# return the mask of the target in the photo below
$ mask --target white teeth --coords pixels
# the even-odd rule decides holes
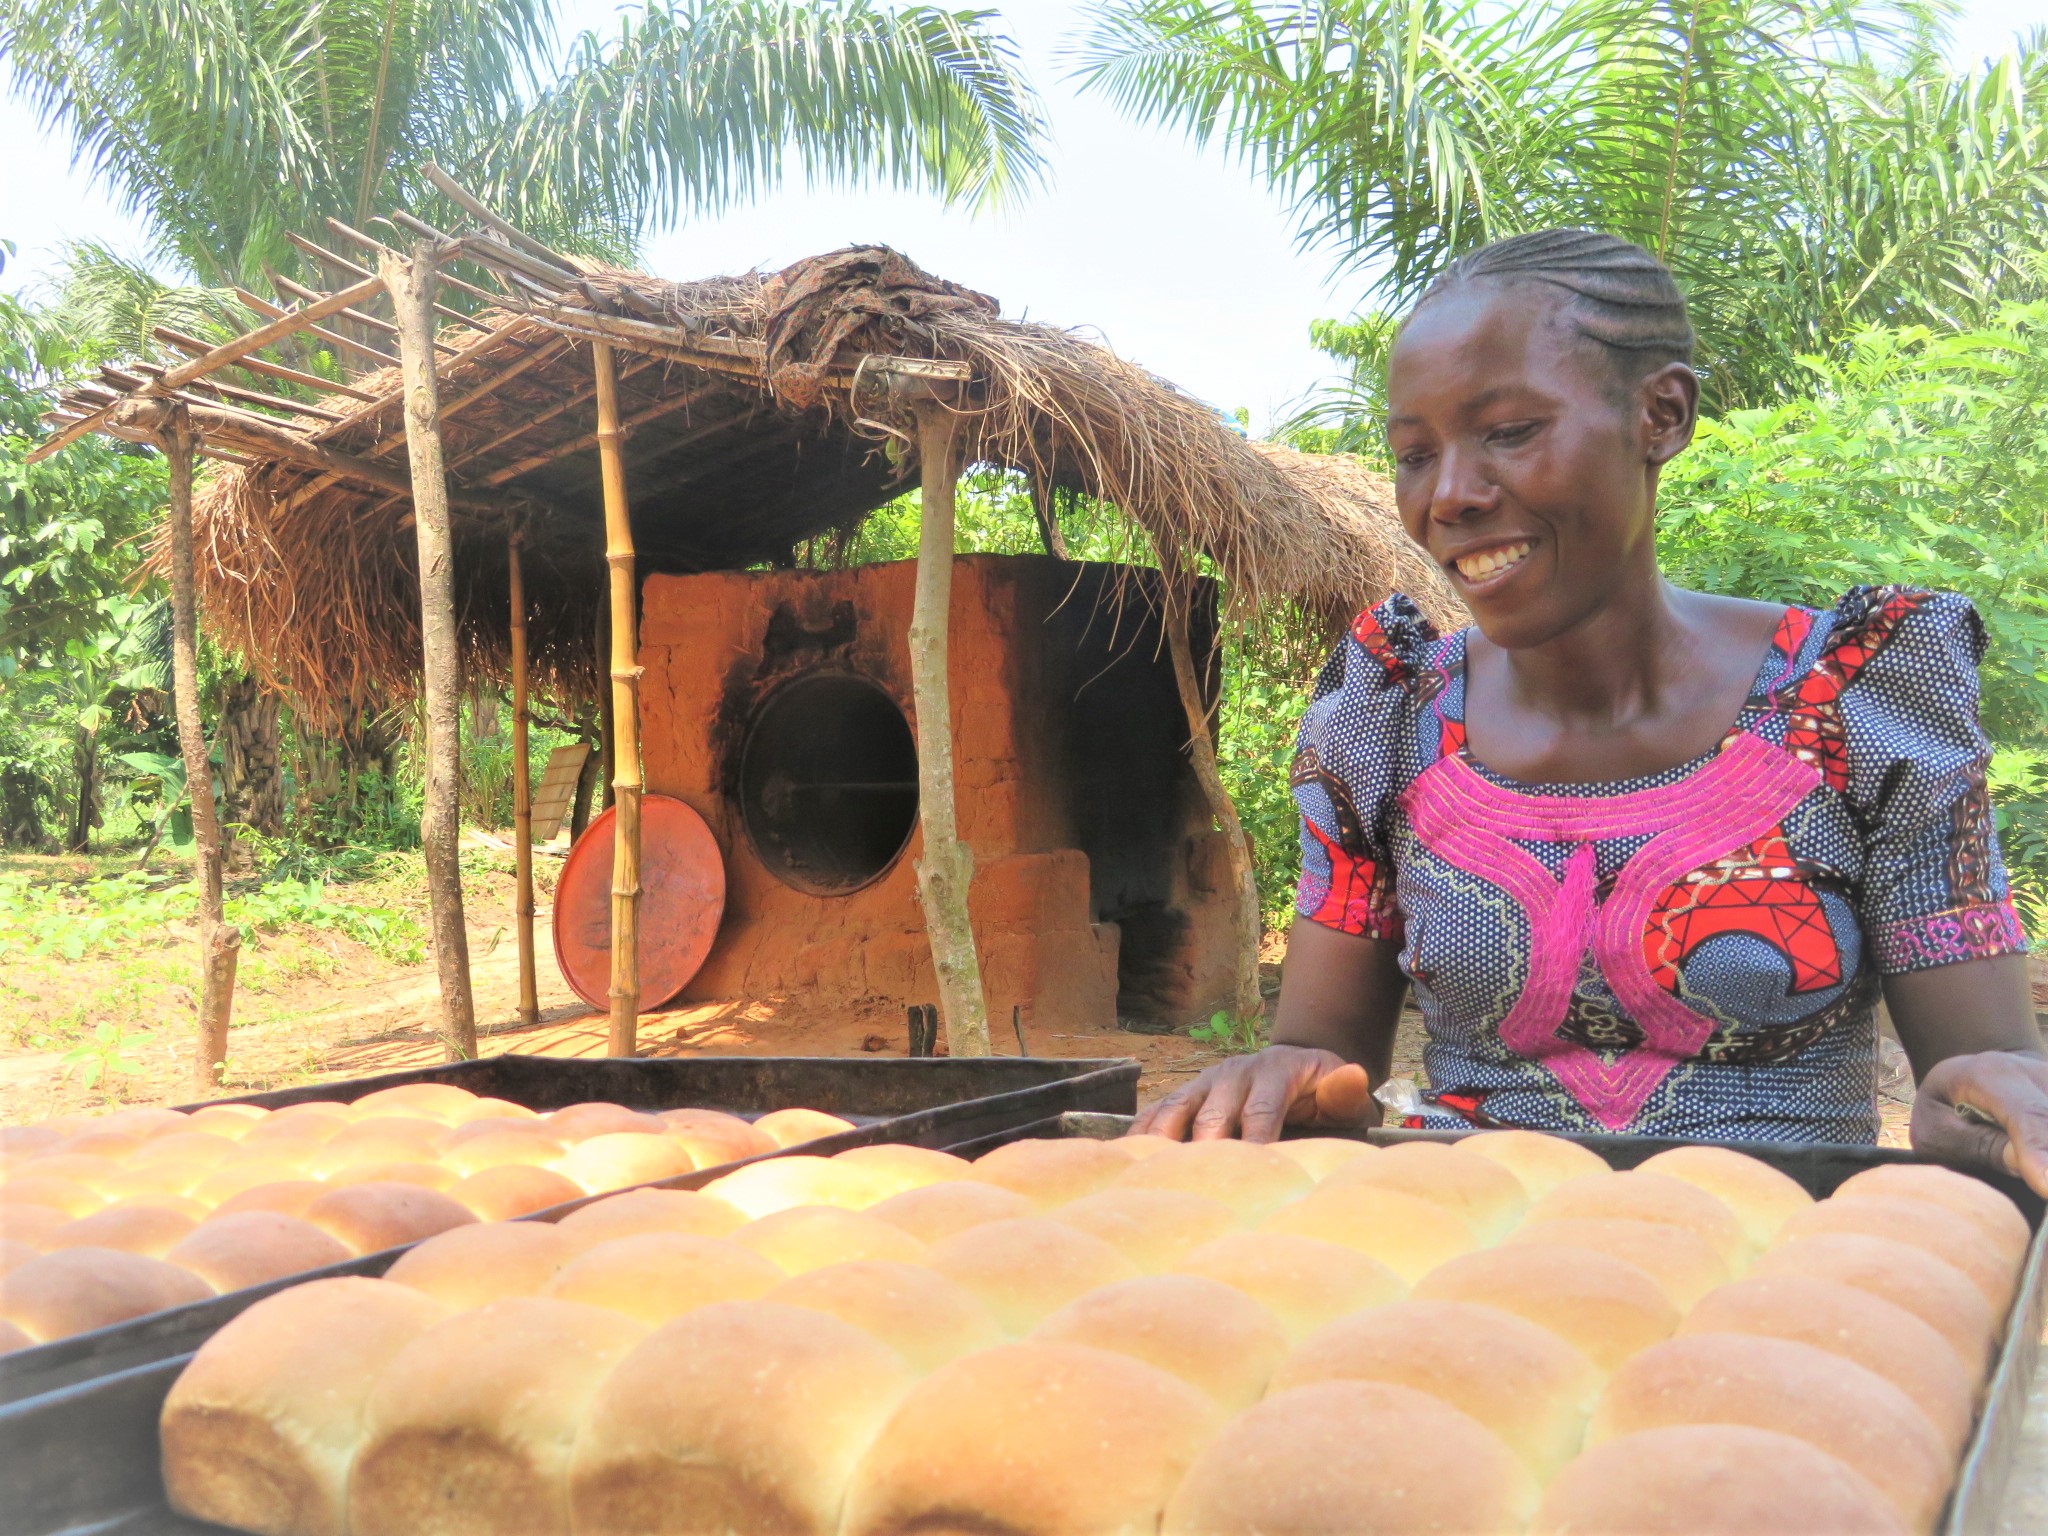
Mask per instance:
[[[1487,578],[1518,563],[1529,554],[1531,547],[1530,541],[1522,541],[1511,545],[1500,546],[1461,558],[1454,563],[1457,570],[1466,580],[1476,582]]]

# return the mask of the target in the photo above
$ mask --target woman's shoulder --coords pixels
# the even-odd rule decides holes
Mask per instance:
[[[1369,665],[1356,669],[1347,668],[1347,681],[1351,686],[1412,693],[1420,679],[1445,672],[1455,664],[1465,642],[1463,629],[1444,635],[1413,598],[1397,590],[1375,605],[1359,613],[1350,624],[1344,649],[1357,647]]]

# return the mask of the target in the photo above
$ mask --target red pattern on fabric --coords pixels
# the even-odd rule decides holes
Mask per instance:
[[[1384,630],[1374,609],[1369,608],[1359,614],[1353,622],[1351,629],[1352,638],[1379,662],[1388,682],[1405,683],[1411,675],[1411,668],[1399,654]]]
[[[1847,791],[1849,770],[1846,735],[1840,698],[1870,660],[1888,643],[1904,618],[1926,604],[1934,594],[1920,589],[1886,588],[1861,623],[1835,631],[1814,666],[1787,692],[1774,696],[1787,721],[1786,750],[1822,772],[1826,784],[1840,793]]]
[[[1793,994],[1835,988],[1843,979],[1842,957],[1824,908],[1792,852],[1781,827],[1666,888],[1653,908],[1643,934],[1645,960],[1658,983],[1676,996],[1686,960],[1710,938],[1741,932],[1762,940],[1783,954],[1791,966]]]
[[[1439,745],[1440,755],[1447,756],[1461,754],[1466,748],[1466,726],[1461,718],[1440,718]]]
[[[1346,933],[1379,939],[1398,940],[1402,935],[1402,922],[1395,903],[1391,873],[1374,860],[1348,852],[1311,820],[1303,823],[1322,846],[1331,866],[1328,889],[1314,909],[1303,914],[1312,920]]]

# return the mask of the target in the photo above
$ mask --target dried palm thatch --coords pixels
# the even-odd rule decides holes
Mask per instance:
[[[1209,407],[1076,332],[1001,318],[994,300],[934,278],[889,249],[857,246],[782,271],[679,284],[531,252],[488,231],[460,237],[462,256],[502,275],[503,303],[444,333],[438,381],[456,522],[455,574],[464,657],[471,671],[501,676],[508,654],[505,543],[510,522],[522,525],[535,683],[560,695],[589,696],[604,576],[601,502],[592,425],[592,341],[616,349],[635,540],[642,574],[786,563],[800,541],[852,528],[914,479],[904,386],[937,381],[962,414],[967,456],[1112,503],[1163,557],[1186,569],[1207,560],[1240,618],[1281,608],[1325,631],[1399,585],[1442,621],[1458,619],[1456,598],[1399,529],[1388,483],[1356,461],[1248,442]],[[214,471],[196,507],[201,602],[215,634],[315,718],[411,695],[420,670],[419,606],[396,369],[356,378],[341,409],[290,420],[222,407],[206,414],[209,441],[241,461]]]

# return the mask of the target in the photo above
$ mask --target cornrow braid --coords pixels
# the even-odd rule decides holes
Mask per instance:
[[[1691,363],[1696,342],[1683,297],[1667,267],[1646,249],[1612,235],[1581,229],[1549,229],[1501,239],[1457,257],[1420,296],[1415,311],[1464,284],[1482,280],[1544,283],[1570,295],[1566,311],[1577,332],[1617,354],[1615,364],[1635,378],[1673,361]]]

